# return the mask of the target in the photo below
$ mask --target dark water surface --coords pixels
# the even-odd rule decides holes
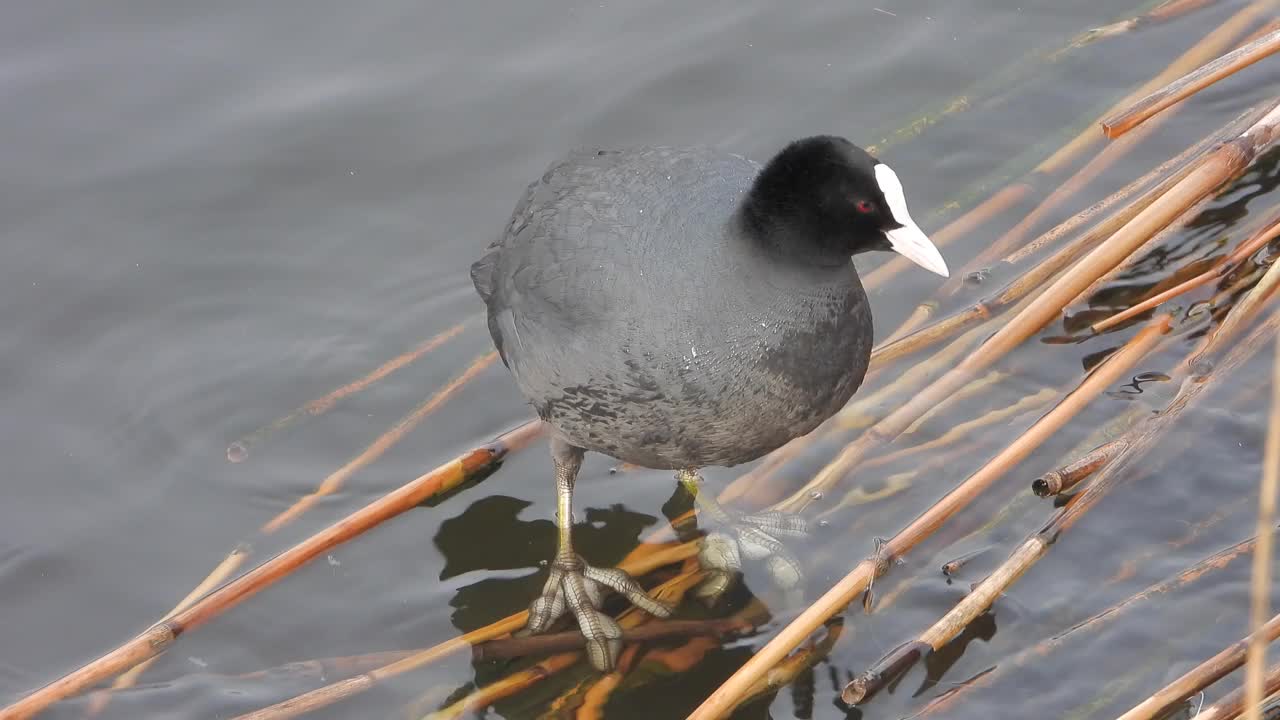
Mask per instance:
[[[266,539],[256,529],[330,475],[490,347],[466,268],[503,224],[523,187],[568,146],[711,143],[762,159],[792,137],[831,131],[865,144],[1018,60],[1127,13],[1129,3],[1106,0],[884,0],[853,2],[366,2],[10,3],[0,32],[0,446],[0,704],[89,660],[160,618],[241,540],[253,542],[255,564],[430,468],[528,418],[531,414],[499,363],[300,519]],[[514,456],[483,485],[385,524],[180,640],[104,717],[223,718],[252,710],[317,686],[315,681],[229,679],[292,661],[431,645],[525,607],[554,545],[551,468],[541,443]],[[1176,459],[1109,497],[967,635],[853,717],[898,718],[1009,655],[1251,533],[1271,354],[1263,352],[1191,413],[1152,455]],[[976,192],[1037,145],[1040,159],[1130,87],[1144,81],[1247,2],[1224,0],[1188,17],[1084,49],[999,98],[886,151],[927,231],[944,221],[928,209]],[[1245,632],[1248,562],[972,694],[945,717],[1111,717]],[[845,679],[943,614],[1024,535],[1048,518],[1048,504],[1026,501],[985,541],[996,546],[953,585],[928,568],[974,547],[955,536],[924,547],[883,583],[916,578],[889,610],[853,619],[828,661],[792,690],[739,711],[740,718],[844,718],[832,698]],[[974,434],[974,449],[871,511],[836,516],[837,531],[819,544],[809,590],[816,594],[1030,423],[1041,408]],[[580,546],[595,563],[615,562],[662,519],[673,485],[668,472],[611,472],[607,458],[589,459],[576,498]],[[1278,202],[1276,157],[1268,156],[1189,227],[1113,285],[1143,287],[1241,237]],[[1276,64],[1267,62],[1202,94],[1055,220],[1134,178],[1278,90]],[[1077,343],[1029,342],[1000,367],[1013,375],[989,392],[924,423],[913,440],[933,439],[951,425],[1045,387],[1074,387],[1086,365],[1133,334],[1132,327]],[[695,669],[613,696],[608,718],[682,718],[764,639],[755,637],[710,655]],[[1160,407],[1173,390],[1157,381],[1100,397],[962,521],[993,513],[1107,420],[1141,401]],[[265,437],[239,465],[225,460],[226,445],[464,320],[468,328],[435,352],[313,417]],[[456,656],[316,716],[390,718],[427,688],[447,692],[502,676]],[[940,282],[915,270],[871,293],[879,331],[885,334]],[[490,713],[505,718],[537,718],[568,680],[556,679]],[[1180,336],[1133,372],[1166,373],[1194,341]],[[995,237],[993,225],[943,250],[955,269]],[[827,443],[782,475],[800,481],[836,450]],[[81,700],[59,705],[48,717],[82,717]],[[769,603],[780,599],[757,573],[747,581]],[[739,472],[716,470],[708,478],[719,486]],[[1039,340],[1065,334],[1056,322]]]

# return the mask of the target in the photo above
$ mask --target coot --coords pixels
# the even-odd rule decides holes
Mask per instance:
[[[614,589],[648,612],[665,617],[671,609],[652,599],[623,571],[586,566],[571,544],[571,495],[584,450],[594,451],[643,467],[678,470],[685,478],[706,465],[730,466],[751,461],[810,431],[843,407],[863,381],[873,343],[872,313],[850,256],[871,250],[894,250],[937,274],[949,273],[941,255],[910,217],[899,177],[887,166],[843,137],[817,136],[791,142],[763,166],[741,156],[709,148],[649,147],[625,150],[580,150],[558,161],[526,189],[501,236],[470,269],[474,285],[487,306],[489,333],[519,388],[551,430],[558,503],[559,544],[543,594],[531,604],[529,630],[539,633],[569,609],[586,637],[589,659],[598,669],[611,669],[620,646],[620,628],[598,609],[604,586]],[[757,519],[752,534],[768,549],[778,518]]]

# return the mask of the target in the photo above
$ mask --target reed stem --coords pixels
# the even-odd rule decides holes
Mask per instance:
[[[1101,125],[1106,136],[1111,139],[1118,138],[1164,110],[1185,99],[1214,83],[1235,73],[1242,69],[1271,55],[1280,50],[1280,31],[1273,31],[1182,76],[1139,100],[1128,107],[1102,120]]]
[[[1250,720],[1259,720],[1259,709],[1264,697],[1264,679],[1266,660],[1266,645],[1260,629],[1269,613],[1269,599],[1271,587],[1272,529],[1274,520],[1277,488],[1280,483],[1280,335],[1277,335],[1276,351],[1273,363],[1271,411],[1266,439],[1258,511],[1258,548],[1253,561],[1251,613],[1252,638],[1248,644],[1245,686],[1247,715]]]

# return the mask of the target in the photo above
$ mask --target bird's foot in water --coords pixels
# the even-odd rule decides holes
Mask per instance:
[[[567,611],[573,614],[586,641],[586,652],[593,667],[605,673],[614,669],[622,644],[622,631],[615,619],[599,611],[606,587],[622,594],[632,604],[656,617],[665,618],[672,614],[672,608],[650,597],[634,579],[621,569],[589,567],[579,556],[558,557],[552,564],[550,575],[541,594],[530,606],[527,630],[535,634],[544,632]]]
[[[708,577],[695,589],[694,594],[707,605],[714,605],[732,587],[742,573],[744,559],[763,560],[767,571],[777,587],[787,594],[789,603],[798,601],[802,593],[803,571],[798,558],[778,538],[804,539],[810,535],[810,523],[799,515],[774,511],[746,514],[736,513],[723,508],[710,493],[699,493],[701,478],[693,471],[683,471],[676,476],[683,486],[694,495],[701,515],[717,526],[703,539],[698,558]]]

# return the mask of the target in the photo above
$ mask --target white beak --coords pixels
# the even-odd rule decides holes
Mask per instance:
[[[877,181],[894,218],[902,227],[884,232],[893,250],[926,269],[945,277],[949,277],[949,272],[945,262],[938,249],[910,217],[901,183],[896,174],[887,165],[877,164],[874,168]]]

